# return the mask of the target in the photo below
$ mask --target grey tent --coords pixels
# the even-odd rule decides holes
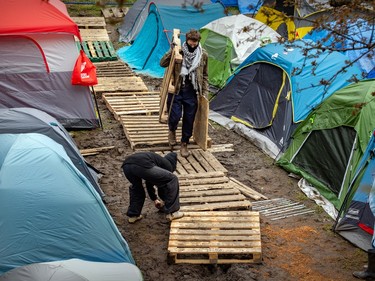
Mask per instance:
[[[132,43],[142,28],[145,21],[148,16],[148,8],[150,3],[155,3],[156,5],[173,6],[181,6],[181,9],[186,2],[187,1],[181,0],[152,0],[154,1],[146,0],[137,0],[132,6],[127,13],[122,24],[118,29],[119,33],[119,42]],[[202,0],[198,1],[203,3],[201,4],[208,4],[212,3],[211,0]]]
[[[98,193],[103,197],[104,195],[98,183],[99,174],[97,170],[86,163],[74,141],[66,130],[55,118],[40,110],[32,108],[13,108],[9,109],[0,109],[0,134],[40,133],[49,137],[64,147],[65,151],[76,167],[91,183]]]
[[[42,281],[44,280],[55,281],[121,281],[125,280],[130,281],[139,281],[143,280],[142,274],[138,268],[138,267],[130,263],[92,262],[79,259],[70,259],[68,260],[39,263],[35,263],[19,267],[9,271],[0,276],[0,281],[33,281],[37,280]]]

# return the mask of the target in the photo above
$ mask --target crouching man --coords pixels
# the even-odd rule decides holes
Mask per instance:
[[[177,176],[172,173],[176,170],[177,160],[177,153],[171,152],[163,157],[153,152],[139,152],[127,157],[123,163],[122,168],[125,176],[131,184],[129,190],[130,201],[127,213],[129,223],[134,223],[144,217],[141,214],[146,196],[145,190],[141,180],[145,180],[146,189],[149,195],[150,199],[154,201],[155,206],[165,213],[167,220],[171,221],[183,217],[183,213],[179,211],[180,207],[179,200],[179,182]],[[162,201],[159,200],[155,192],[155,186],[157,189],[157,193]]]

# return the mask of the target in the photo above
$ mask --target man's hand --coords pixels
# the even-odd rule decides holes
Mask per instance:
[[[156,208],[159,209],[163,208],[164,206],[164,202],[162,200],[158,199],[157,198],[154,202]]]

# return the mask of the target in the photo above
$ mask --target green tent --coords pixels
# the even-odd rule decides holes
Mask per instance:
[[[201,43],[203,47],[208,53],[208,75],[210,85],[220,88],[224,86],[227,79],[240,64],[253,52],[258,48],[272,42],[278,42],[281,35],[265,24],[257,20],[241,14],[223,17],[210,22],[200,29],[201,35]]]
[[[353,178],[359,162],[367,146],[375,126],[375,80],[371,79],[352,84],[336,92],[312,112],[297,128],[293,134],[291,143],[286,151],[276,163],[288,171],[301,176],[316,188],[320,194],[333,204],[336,209],[340,209],[347,194],[349,184]],[[355,189],[350,191],[354,193]]]

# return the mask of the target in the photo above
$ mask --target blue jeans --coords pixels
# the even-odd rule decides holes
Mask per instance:
[[[182,133],[181,142],[188,143],[193,131],[194,120],[198,105],[198,101],[196,92],[191,83],[181,88],[178,95],[172,94],[168,94],[167,104],[168,112],[169,112],[168,121],[169,131],[176,131],[180,120],[182,116]]]

